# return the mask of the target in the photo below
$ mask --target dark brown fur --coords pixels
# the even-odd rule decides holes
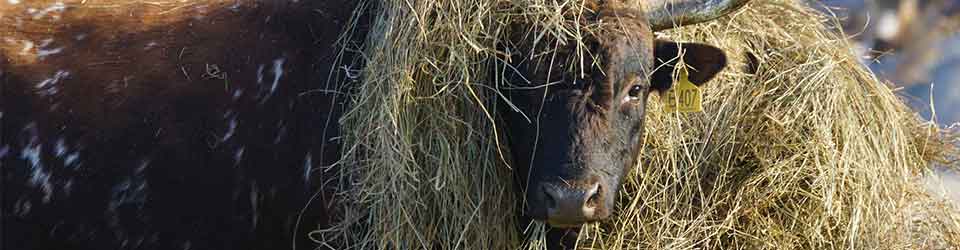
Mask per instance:
[[[0,70],[2,123],[3,207],[3,249],[265,249],[298,247],[311,248],[305,234],[327,220],[330,192],[310,200],[327,179],[316,170],[331,164],[338,154],[337,143],[326,143],[339,134],[335,122],[344,99],[335,94],[337,80],[327,82],[331,70],[337,51],[334,44],[351,15],[353,1],[328,0],[293,3],[274,1],[214,1],[131,3],[124,1],[68,1],[60,7],[55,1],[24,1],[16,5],[0,2]]]

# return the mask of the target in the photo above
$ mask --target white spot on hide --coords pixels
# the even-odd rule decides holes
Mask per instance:
[[[41,157],[43,146],[39,141],[38,131],[35,123],[30,123],[24,128],[24,132],[27,137],[30,138],[29,143],[21,150],[20,155],[22,159],[26,159],[30,164],[31,172],[29,183],[32,187],[40,188],[44,193],[43,202],[46,203],[51,200],[53,192],[53,184],[50,182],[51,176],[48,170],[43,165]]]
[[[242,159],[245,151],[245,147],[242,147],[235,151],[234,155],[233,159],[234,157],[235,164],[239,164],[239,163]]]
[[[133,205],[138,209],[142,209],[146,199],[148,185],[145,172],[150,163],[150,159],[144,159],[134,170],[133,174],[124,179],[118,184],[114,186],[111,199],[108,205],[108,210],[116,214],[118,208],[124,205]]]
[[[283,74],[283,65],[285,61],[285,58],[280,58],[273,61],[273,68],[274,78],[273,83],[270,90],[271,95],[274,93],[277,86]]]
[[[77,152],[75,152],[68,155],[64,158],[64,166],[71,166],[75,164],[79,158],[79,153]]]
[[[227,129],[227,130],[223,136],[222,136],[220,142],[224,142],[230,139],[235,133],[237,126],[238,126],[237,115],[233,110],[227,110],[222,116],[223,119],[228,120]]]
[[[36,89],[44,91],[46,95],[52,95],[57,93],[58,89],[56,86],[59,82],[66,78],[70,76],[70,72],[62,70],[58,70],[53,77],[47,79],[35,85]]]
[[[234,135],[236,127],[237,127],[237,121],[235,117],[229,121],[228,128],[227,132],[226,132],[221,141],[224,142],[228,140]]]
[[[57,157],[61,157],[66,154],[67,150],[66,145],[65,147],[65,142],[63,138],[60,138],[56,141],[55,146],[55,153]]]
[[[57,54],[63,51],[64,47],[58,47],[60,48],[46,49],[38,49],[37,51],[37,55],[38,59],[42,59],[48,56]]]
[[[234,101],[239,100],[239,99],[242,95],[244,91],[242,89],[238,89],[234,91],[233,95],[233,99]]]
[[[65,78],[70,76],[70,72],[62,70],[60,70],[56,72],[52,78],[49,78],[39,83],[35,86],[36,88],[41,89],[47,87],[47,86],[57,84],[60,80],[65,79]]]
[[[66,10],[66,5],[61,2],[57,2],[52,5],[46,8],[39,10],[30,7],[27,11],[28,14],[32,14],[32,19],[36,20],[40,19],[48,15],[54,20],[60,20],[60,13]]]
[[[309,179],[312,168],[312,154],[308,152],[304,161],[304,181],[305,183],[309,183]]]
[[[262,83],[263,79],[263,72],[265,68],[265,66],[261,64],[258,68],[257,71],[257,83],[258,85]]]

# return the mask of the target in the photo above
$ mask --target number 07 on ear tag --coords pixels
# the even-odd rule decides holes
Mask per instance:
[[[677,83],[670,89],[666,93],[661,100],[664,104],[664,111],[669,112],[684,112],[682,113],[698,112],[702,111],[702,92],[700,88],[689,81],[686,70],[681,70]]]

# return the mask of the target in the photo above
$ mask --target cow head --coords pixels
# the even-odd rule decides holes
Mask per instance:
[[[594,5],[593,16],[586,21],[601,28],[585,41],[594,60],[578,61],[573,48],[547,42],[520,51],[533,51],[515,58],[518,76],[512,78],[509,99],[512,104],[507,112],[508,132],[520,186],[524,191],[526,213],[535,219],[545,221],[554,227],[573,227],[605,218],[611,214],[618,190],[626,173],[636,164],[643,132],[646,101],[651,92],[664,92],[672,86],[675,63],[681,60],[688,66],[690,80],[697,85],[706,83],[726,66],[726,57],[720,49],[706,45],[655,40],[653,31],[710,20],[741,7],[747,1],[661,0],[638,3],[609,0]],[[571,70],[571,64],[583,65],[582,70]],[[519,37],[515,42],[525,44],[527,40]],[[555,53],[541,53],[553,49]]]

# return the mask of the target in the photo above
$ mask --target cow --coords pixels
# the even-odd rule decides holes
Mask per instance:
[[[341,52],[345,44],[361,44],[367,31],[367,10],[352,0],[297,1],[182,1],[164,0],[148,2],[106,1],[6,1],[0,2],[0,96],[2,195],[2,249],[267,249],[308,247],[307,230],[331,225],[337,211],[333,193],[349,191],[322,185],[331,179],[341,151],[339,118],[347,107],[350,93],[338,91],[359,80],[355,74],[364,66],[359,55]],[[532,87],[504,90],[520,111],[501,110],[513,156],[524,205],[519,215],[551,224],[552,248],[568,248],[578,226],[610,217],[623,176],[636,164],[648,95],[670,89],[679,58],[689,67],[689,80],[698,85],[706,83],[726,66],[726,55],[710,45],[655,40],[654,31],[712,20],[744,5],[746,1],[660,0],[650,1],[586,0],[590,14],[577,21],[605,27],[584,41],[599,58],[586,76],[572,73],[551,74],[558,66],[530,55],[538,49],[522,36],[511,36],[521,49],[510,57],[515,70],[507,73],[515,84]],[[350,25],[357,36],[341,36]],[[560,82],[557,87],[535,87],[548,82]]]

